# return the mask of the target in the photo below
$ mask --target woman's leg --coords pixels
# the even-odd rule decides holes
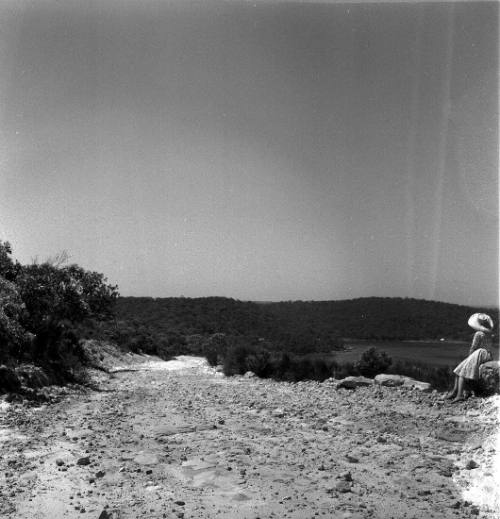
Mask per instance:
[[[458,383],[456,396],[453,402],[458,401],[463,399],[463,393],[465,380],[464,377],[460,376],[458,376]]]
[[[446,398],[450,399],[454,397],[456,395],[458,388],[458,378],[459,378],[456,374],[455,376],[454,385],[453,389],[446,394]]]

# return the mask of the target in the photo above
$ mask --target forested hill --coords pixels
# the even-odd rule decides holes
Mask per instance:
[[[424,300],[393,298],[363,298],[350,300],[307,302],[302,301],[270,303],[245,302],[221,297],[195,298],[148,298],[124,297],[118,299],[116,309],[118,321],[125,322],[157,335],[178,335],[187,336],[195,334],[209,335],[215,333],[260,337],[277,344],[282,343],[289,345],[293,343],[312,346],[331,344],[341,338],[381,340],[421,339],[470,339],[471,331],[467,325],[468,318],[473,312],[486,311],[498,322],[498,310],[465,306]]]
[[[385,298],[371,297],[348,300],[312,302],[281,302],[267,305],[268,312],[299,327],[312,327],[319,330],[326,328],[343,337],[374,340],[437,339],[441,338],[468,339],[473,331],[466,325],[470,314],[481,311],[489,313],[497,323],[498,310],[492,309],[471,307],[433,301],[403,298]]]

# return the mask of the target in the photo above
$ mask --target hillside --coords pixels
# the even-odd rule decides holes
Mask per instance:
[[[171,343],[193,334],[208,335],[216,333],[265,339],[273,344],[273,348],[290,351],[327,351],[341,347],[343,338],[367,339],[371,340],[434,339],[443,338],[468,340],[471,332],[466,325],[469,314],[479,311],[489,311],[496,318],[499,311],[425,300],[394,298],[364,298],[340,301],[257,303],[219,297],[199,298],[149,298],[123,297],[118,299],[116,306],[117,322],[144,336],[154,336],[154,340]]]

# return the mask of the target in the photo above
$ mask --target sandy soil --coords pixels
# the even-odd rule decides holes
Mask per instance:
[[[136,358],[120,366],[111,377],[100,375],[98,391],[71,389],[56,403],[32,408],[22,404],[0,405],[0,517],[12,519],[105,518],[317,518],[431,518],[498,517],[498,492],[495,477],[497,398],[475,399],[453,405],[440,399],[438,394],[424,394],[414,390],[374,387],[337,390],[332,382],[287,384],[247,377],[225,378],[198,358],[184,357],[168,363],[151,359],[139,365]]]

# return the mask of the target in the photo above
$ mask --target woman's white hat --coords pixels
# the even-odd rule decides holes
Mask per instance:
[[[472,328],[477,331],[487,332],[491,332],[494,326],[492,318],[488,315],[483,313],[475,313],[470,317],[468,321],[468,325]]]

